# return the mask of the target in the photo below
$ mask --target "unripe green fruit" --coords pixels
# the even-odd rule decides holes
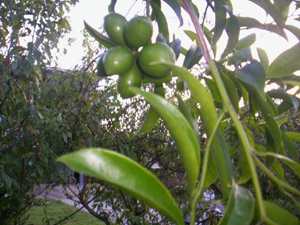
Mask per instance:
[[[126,45],[125,43],[124,36],[123,32],[125,24],[127,23],[127,20],[121,15],[116,13],[112,13],[105,16],[104,21],[104,29],[112,41],[117,44],[122,45]]]
[[[138,58],[138,61],[141,68],[143,72],[144,72],[151,77],[156,78],[161,78],[169,75],[170,71],[169,67],[164,65],[154,64],[152,63],[165,63],[174,64],[175,62],[175,55],[173,51],[170,47],[165,44],[159,43],[155,43],[157,44],[152,44],[144,47],[141,52]]]
[[[142,79],[142,75],[140,71],[136,65],[133,65],[131,69],[126,73],[125,74],[121,74],[118,83],[118,91],[120,94],[122,98],[126,98],[133,97],[135,94],[130,91],[129,88],[130,87],[141,87]]]
[[[150,43],[153,31],[153,29],[151,21],[148,17],[138,16],[132,19],[128,22],[127,23],[124,28],[124,35],[125,41],[130,48],[136,49],[140,47]]]
[[[132,53],[127,47],[117,46],[116,47],[110,48],[104,57],[103,62],[104,60],[104,67],[107,74],[108,75],[119,74],[123,74],[127,72],[132,66],[134,61],[134,57]]]
[[[97,75],[100,77],[104,77],[108,76],[105,70],[104,65],[103,59],[105,54],[102,54],[99,59],[97,63]]]

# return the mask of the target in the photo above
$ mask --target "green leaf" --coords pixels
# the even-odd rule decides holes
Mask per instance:
[[[239,22],[236,16],[232,15],[231,15],[226,24],[226,32],[228,36],[228,41],[225,49],[223,53],[222,54],[221,58],[223,58],[233,51],[234,48],[238,42],[239,38],[240,29]]]
[[[192,45],[188,51],[185,57],[183,64],[183,66],[187,68],[188,69],[192,68],[195,64],[197,64],[202,57],[203,56],[201,50],[197,45],[193,44]]]
[[[267,71],[269,64],[269,59],[267,54],[264,49],[260,48],[257,48],[257,52],[259,57],[260,62],[264,68],[265,71]]]
[[[154,15],[158,25],[159,31],[165,38],[169,43],[169,35],[168,24],[166,19],[165,16],[161,10],[161,9],[158,4],[154,1],[151,1],[150,3],[152,7],[153,10],[152,14]]]
[[[245,84],[252,89],[253,89],[258,92],[261,96],[264,96],[265,77],[265,73],[264,69],[260,63],[254,60],[249,64],[248,64],[238,71],[237,76],[238,80],[239,79]]]
[[[195,101],[199,103],[201,107],[200,110],[201,118],[204,123],[204,126],[209,137],[213,131],[218,119],[218,115],[215,107],[213,98],[207,88],[195,77],[188,70],[184,68],[169,64],[165,65],[169,65],[174,75],[177,76],[186,82],[191,92],[192,97]],[[211,161],[219,162],[215,164],[217,168],[219,178],[222,184],[221,186],[222,188],[223,194],[227,195],[231,185],[232,177],[232,166],[228,148],[222,132],[219,128],[216,135],[216,137],[213,142],[213,148]],[[211,162],[212,166],[215,163]]]
[[[62,162],[75,171],[83,173],[89,176],[95,177],[111,184],[129,193],[138,199],[145,201],[150,206],[155,208],[178,224],[180,225],[184,224],[182,214],[176,202],[167,188],[160,182],[158,178],[149,171],[131,159],[123,155],[106,149],[98,148],[89,148],[67,154],[59,158],[58,161]]]
[[[188,30],[184,30],[184,32],[192,41],[196,41],[197,39],[197,34],[195,32]],[[206,28],[208,27],[204,27],[204,32],[206,36],[209,41],[212,39],[212,35],[210,31]],[[216,45],[212,44],[212,48],[216,47],[214,46]]]
[[[300,164],[297,162],[293,160],[288,157],[283,155],[270,152],[257,152],[258,156],[271,157],[279,160],[285,164],[292,170],[294,171],[295,175],[297,175],[300,179]]]
[[[300,29],[299,28],[292,25],[285,25],[284,28],[291,32],[293,34],[298,38],[299,41],[300,39]]]
[[[242,48],[244,49],[234,51],[234,53],[229,57],[228,58],[228,65],[235,65],[237,67],[243,62],[247,62],[253,59],[250,48]]]
[[[175,54],[177,60],[178,56],[179,58],[181,47],[181,40],[179,39],[175,39],[174,37],[174,39],[170,44],[170,46],[173,50]]]
[[[281,78],[278,80],[285,84],[293,86],[300,86],[300,77],[295,75],[292,76]]]
[[[298,43],[292,47],[279,55],[276,59],[272,62],[267,71],[267,78],[278,78],[287,76],[291,75],[294,71],[300,70],[300,65],[299,61],[300,55],[300,43]]]
[[[300,132],[296,132],[289,131],[285,132],[285,133],[289,139],[289,140],[300,143]]]
[[[152,106],[151,105],[146,115],[145,120],[141,129],[141,132],[144,133],[148,133],[152,131],[155,126],[158,122],[159,118],[159,114],[154,110]],[[155,85],[155,89],[154,91],[155,93],[160,95],[160,96],[164,97],[165,93],[165,91],[163,87],[158,85]]]
[[[231,101],[234,107],[238,112],[239,108],[239,102],[240,98],[238,93],[238,89],[233,79],[235,79],[234,74],[234,73],[228,70],[227,71],[225,67],[219,67],[219,71],[221,72],[222,78],[223,81],[228,94]]]
[[[192,114],[192,110],[191,107],[190,102],[186,100],[186,101],[183,100],[180,95],[176,95],[178,102],[178,107],[180,111],[185,117],[188,121],[191,126],[195,131],[196,133],[198,130],[197,121]]]
[[[300,222],[299,219],[292,214],[290,212],[274,203],[269,201],[264,201],[267,217],[279,225],[299,225]]]
[[[256,93],[254,93],[253,99],[257,104],[262,113],[265,120],[267,129],[266,130],[268,146],[269,144],[271,149],[278,153],[284,154],[285,152],[284,144],[282,134],[279,126],[275,120],[275,114],[274,110],[270,101],[266,101],[269,99],[267,95],[266,98],[265,98],[260,95]]]
[[[184,33],[193,41],[195,41],[197,38],[197,36],[195,32],[188,30],[184,30]]]
[[[248,182],[251,178],[251,172],[250,170],[244,154],[239,154],[238,166],[240,170],[239,178],[238,180],[238,184],[243,184]]]
[[[261,23],[257,20],[253,18],[249,17],[237,17],[239,22],[240,27],[245,27],[249,29],[250,28],[256,28],[266,30],[277,34],[281,36],[286,39],[286,35],[283,29],[280,27],[276,25],[272,24],[263,24]]]
[[[111,40],[102,34],[85,22],[84,23],[85,29],[87,30],[89,34],[93,37],[102,45],[107,48],[109,48],[115,45]]]
[[[221,225],[249,225],[253,219],[254,215],[255,202],[252,193],[246,189],[237,185],[234,185],[229,199],[226,207],[224,216],[218,224]]]
[[[226,9],[222,1],[215,1],[215,22],[213,38],[213,43],[216,43],[221,36],[225,28],[226,24]]]
[[[256,40],[256,34],[252,34],[248,35],[245,37],[239,40],[235,48],[239,50],[241,49],[250,47]]]
[[[188,181],[188,186],[190,190],[195,186],[199,174],[200,162],[200,144],[197,135],[187,120],[177,108],[177,107],[167,101],[163,98],[157,95],[143,91],[137,88],[131,88],[132,92],[136,94],[142,95],[145,99],[156,111],[165,122],[167,126],[172,137],[174,138],[179,151],[180,151],[183,162],[184,167],[187,173]]]
[[[150,107],[145,117],[145,119],[143,123],[143,126],[142,126],[140,131],[143,133],[150,133],[156,125],[159,119],[159,116],[157,112],[151,107]]]
[[[181,13],[181,6],[180,4],[181,0],[162,0],[166,3],[171,7],[177,16],[180,22],[180,27],[183,23],[183,19]]]
[[[278,9],[272,4],[270,0],[249,0],[251,1],[265,10],[274,20],[277,24],[281,26],[284,25],[285,21],[285,19],[284,17]]]
[[[281,14],[284,20],[286,20],[288,16],[289,12],[290,5],[292,1],[293,0],[274,0],[274,5],[278,10]]]

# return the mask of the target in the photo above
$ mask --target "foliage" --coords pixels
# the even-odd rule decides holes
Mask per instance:
[[[34,186],[43,183],[53,183],[61,180],[60,169],[54,159],[59,155],[85,146],[96,146],[100,144],[111,143],[112,133],[121,126],[120,115],[122,108],[120,101],[116,97],[116,88],[108,88],[97,91],[98,79],[95,74],[79,72],[64,72],[48,69],[41,72],[35,68],[34,73],[25,72],[27,79],[19,79],[12,77],[8,71],[2,74],[1,91],[1,150],[0,169],[1,191],[0,199],[1,211],[1,222],[4,224],[12,219],[17,222],[32,204],[32,199],[36,193],[32,193]],[[114,146],[106,144],[110,147]]]
[[[1,25],[0,30],[0,53],[4,56],[7,61],[14,61],[17,56],[26,54],[30,63],[50,63],[50,58],[51,60],[53,52],[52,50],[57,48],[58,40],[66,33],[70,30],[69,22],[65,13],[79,0],[57,1],[52,0],[48,1],[37,0],[33,1],[29,0],[22,1],[14,0],[4,0],[0,2],[1,13],[0,16]]]
[[[163,1],[170,5],[180,20],[183,20],[182,10],[186,10],[196,31],[185,31],[201,50],[201,54],[193,44],[188,51],[169,41],[167,20],[161,7],[161,1],[153,1],[146,5],[146,12],[158,25],[159,34],[156,40],[174,48],[174,53],[180,52],[185,58],[183,67],[173,65],[171,61],[165,61],[159,58],[148,66],[164,68],[167,74],[171,71],[173,80],[177,80],[174,95],[174,88],[171,98],[165,100],[166,96],[162,96],[128,85],[128,90],[143,97],[156,113],[152,114],[152,123],[156,123],[159,116],[163,120],[171,136],[175,140],[186,176],[183,181],[184,196],[174,194],[166,200],[166,204],[176,201],[181,202],[170,211],[164,209],[165,204],[155,200],[165,189],[162,184],[157,187],[157,179],[149,180],[147,176],[154,176],[142,159],[138,161],[148,168],[143,168],[127,157],[109,150],[97,149],[86,149],[63,156],[58,159],[74,170],[85,173],[106,182],[114,184],[117,190],[131,194],[157,210],[177,224],[184,224],[184,218],[176,212],[180,207],[185,215],[189,214],[189,223],[193,225],[197,221],[205,216],[199,213],[199,207],[204,204],[204,190],[212,187],[220,191],[218,198],[226,207],[224,215],[218,224],[249,224],[253,223],[276,224],[299,224],[299,180],[297,176],[299,169],[299,139],[290,137],[291,132],[297,136],[299,127],[299,96],[290,94],[292,89],[299,85],[298,78],[294,73],[299,70],[299,64],[296,59],[299,53],[299,43],[287,50],[270,63],[263,49],[258,49],[258,59],[253,58],[250,50],[255,40],[254,34],[241,39],[242,28],[257,28],[266,30],[285,37],[288,30],[297,36],[298,27],[291,28],[287,21],[290,9],[299,9],[298,1],[250,1],[267,12],[273,20],[273,24],[264,24],[253,18],[236,16],[230,1],[206,1],[206,8],[216,15],[214,27],[208,27],[205,18],[202,25],[198,20],[201,5],[195,5],[190,0],[170,1]],[[116,44],[111,37],[97,31],[86,24],[88,31],[104,46],[108,48]],[[229,39],[220,58],[216,57],[217,43],[224,31]],[[165,87],[174,81],[166,80],[159,83],[150,80],[150,86]],[[146,189],[136,181],[146,179],[150,188],[156,186],[156,193],[152,188]],[[113,12],[116,1],[112,1],[108,11]],[[143,77],[144,87],[147,91],[149,82]],[[175,104],[174,97],[178,99],[178,110]],[[132,173],[132,163],[137,167]],[[200,119],[201,126],[195,126]],[[141,66],[141,72],[147,73]],[[138,223],[145,223],[142,218]],[[132,54],[137,54],[135,48]],[[164,223],[161,219],[159,223]]]

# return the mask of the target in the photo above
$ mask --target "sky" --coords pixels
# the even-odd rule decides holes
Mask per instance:
[[[61,48],[65,47],[67,50],[67,54],[59,53],[58,56],[58,67],[66,69],[71,69],[80,63],[84,54],[82,46],[83,36],[82,32],[84,28],[83,21],[85,21],[95,28],[101,31],[103,24],[103,17],[108,14],[107,10],[110,0],[80,0],[78,4],[70,10],[69,15],[72,30],[70,34],[60,42]],[[296,43],[297,39],[292,35],[288,33],[288,41],[277,35],[268,32],[255,29],[244,31],[240,34],[240,38],[254,32],[257,34],[255,43],[253,46],[252,52],[255,58],[256,53],[255,48],[259,47],[265,49],[271,61],[282,52]],[[188,17],[184,14],[184,23],[183,27],[179,27],[179,23],[177,17],[167,5],[163,4],[163,10],[167,18],[169,25],[169,29],[171,34],[175,33],[176,37],[181,39],[184,47],[188,48],[191,44],[191,42],[182,30],[187,29],[194,30]],[[235,15],[239,15],[253,17],[263,22],[270,21],[270,17],[268,17],[264,11],[247,0],[232,0]],[[137,15],[144,15],[144,6],[142,1],[130,0],[118,0],[116,7],[116,12],[121,14],[129,19]],[[224,48],[226,41],[226,35],[223,35],[220,41],[220,49]],[[73,38],[73,41],[71,45],[67,47],[67,39]],[[205,0],[197,0],[199,1],[194,1],[197,5],[205,3]],[[213,21],[213,17],[209,16],[208,19]]]

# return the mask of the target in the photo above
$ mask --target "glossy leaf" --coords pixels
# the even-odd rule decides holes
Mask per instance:
[[[256,34],[252,34],[248,35],[245,37],[239,40],[235,48],[239,50],[241,49],[250,47],[256,40]]]
[[[300,65],[299,61],[300,55],[300,43],[298,43],[292,47],[279,55],[276,59],[272,62],[267,71],[267,78],[278,78],[287,76],[291,75],[294,71],[300,70]]]
[[[200,48],[197,45],[193,44],[192,45],[188,51],[185,57],[183,64],[183,66],[187,68],[188,69],[192,68],[195,64],[197,64],[202,57],[202,53]]]
[[[155,18],[158,25],[159,33],[160,33],[164,36],[168,43],[169,39],[169,35],[168,24],[166,19],[165,16],[161,10],[161,9],[158,4],[154,1],[151,1],[150,3],[152,7],[153,11],[154,12],[152,12]]]
[[[249,225],[253,219],[254,215],[255,201],[253,196],[251,192],[244,188],[237,185],[234,185],[229,199],[226,207],[224,216],[218,224],[221,225]]]
[[[232,15],[231,15],[226,24],[226,32],[228,36],[228,41],[225,49],[223,53],[222,54],[221,58],[223,58],[233,51],[234,48],[238,42],[239,38],[240,29],[239,22],[236,16]]]
[[[269,59],[267,54],[264,49],[261,48],[257,48],[257,51],[260,62],[262,66],[263,66],[265,71],[267,71],[269,64]]]
[[[135,197],[146,202],[150,206],[155,208],[178,224],[183,225],[183,218],[179,208],[178,207],[176,202],[166,187],[160,182],[158,178],[149,171],[131,159],[125,156],[110,150],[99,148],[89,148],[67,154],[59,158],[58,161],[62,162],[75,171],[83,173],[89,176],[95,177],[111,184],[131,194]]]
[[[200,144],[197,135],[187,120],[177,108],[177,107],[170,103],[166,100],[158,95],[152,93],[146,92],[136,88],[131,88],[134,93],[137,94],[142,95],[145,99],[156,111],[164,121],[166,124],[172,137],[174,138],[179,151],[180,151],[184,167],[186,171],[188,179],[188,185],[189,189],[194,187],[196,183],[199,174],[200,162]]]
[[[239,79],[245,84],[251,88],[255,90],[262,96],[264,96],[265,77],[265,73],[264,69],[260,63],[254,60],[249,64],[248,64],[238,71],[237,76],[238,80]]]
[[[95,38],[95,40],[96,40],[102,45],[107,48],[113,47],[115,44],[107,37],[102,34],[85,22],[84,23],[85,28],[91,36]]]
[[[299,225],[300,222],[299,219],[292,214],[290,212],[274,203],[269,201],[264,201],[267,217],[273,221],[275,223],[279,225]]]
[[[210,136],[217,122],[218,116],[215,105],[214,106],[214,101],[208,89],[202,85],[202,83],[187,70],[187,69],[173,65],[169,65],[174,75],[177,76],[186,82],[190,90],[193,99],[200,104],[200,109],[201,119],[204,123],[208,136]],[[231,184],[232,178],[232,166],[229,154],[229,151],[223,135],[220,129],[216,132],[216,137],[213,142],[213,148],[211,160],[214,160],[218,162],[215,166],[217,167],[218,175],[220,180],[222,184],[222,190],[225,195],[227,195]],[[214,165],[214,163],[211,164]]]

